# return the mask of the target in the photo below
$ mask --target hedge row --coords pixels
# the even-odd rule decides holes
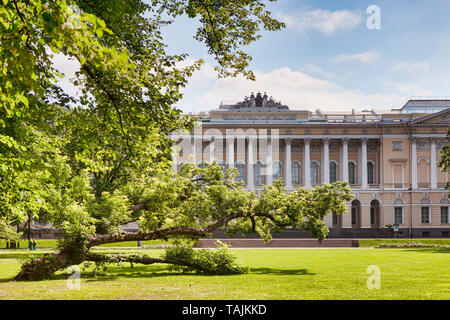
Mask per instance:
[[[413,239],[415,240],[409,239],[359,239],[359,246],[362,247],[377,247],[381,245],[382,244],[404,244],[414,242],[418,242],[423,244],[438,245],[450,245],[450,239]]]

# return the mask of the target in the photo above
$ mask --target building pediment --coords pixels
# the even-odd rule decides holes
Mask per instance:
[[[420,117],[416,119],[409,122],[409,124],[414,125],[422,125],[427,124],[425,125],[434,124],[440,124],[449,125],[450,123],[450,108],[448,108],[448,109],[428,115]]]

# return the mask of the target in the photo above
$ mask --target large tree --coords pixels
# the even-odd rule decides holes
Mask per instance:
[[[288,194],[278,182],[267,188],[259,195],[245,190],[233,180],[233,170],[223,173],[218,166],[213,165],[203,170],[187,166],[176,175],[170,172],[171,142],[166,136],[177,129],[192,129],[193,122],[172,106],[182,97],[181,91],[194,71],[200,67],[201,60],[185,68],[178,67],[187,55],[168,55],[160,30],[183,14],[200,23],[194,37],[204,43],[217,62],[216,69],[221,77],[242,75],[254,80],[254,75],[248,68],[251,57],[242,50],[260,37],[260,27],[273,32],[285,26],[271,17],[261,0],[156,0],[80,1],[1,0],[0,15],[0,220],[6,225],[20,225],[35,219],[48,221],[63,232],[58,253],[28,261],[15,280],[46,278],[61,268],[88,260],[105,262],[123,259],[144,263],[169,262],[202,269],[202,264],[196,265],[182,259],[171,250],[163,260],[134,255],[126,258],[101,256],[91,253],[89,248],[100,244],[120,241],[177,238],[195,239],[208,236],[217,228],[223,227],[230,231],[257,232],[267,240],[271,231],[278,231],[287,226],[303,227],[319,239],[326,237],[327,230],[321,218],[328,212],[343,213],[351,196],[348,188],[342,184],[320,186],[311,192],[301,189]],[[72,82],[80,93],[77,97],[61,89],[58,80],[65,75],[52,64],[55,54],[77,61],[80,68]],[[124,233],[118,226],[129,221],[138,221],[141,229],[137,234]]]

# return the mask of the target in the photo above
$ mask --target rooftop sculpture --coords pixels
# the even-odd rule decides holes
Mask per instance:
[[[289,109],[287,105],[282,105],[280,101],[275,101],[271,96],[270,99],[266,93],[265,92],[263,96],[259,91],[255,96],[253,92],[252,92],[250,96],[251,97],[245,97],[244,100],[238,103],[233,106],[235,108],[252,108],[257,107],[255,108],[263,107],[268,108]]]

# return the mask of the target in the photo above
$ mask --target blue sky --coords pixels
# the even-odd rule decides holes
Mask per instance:
[[[450,96],[450,20],[447,15],[450,10],[450,0],[409,1],[405,0],[366,1],[324,0],[320,1],[292,0],[280,0],[275,3],[268,3],[268,9],[280,20],[287,24],[287,28],[277,32],[263,32],[263,38],[245,49],[253,58],[251,69],[255,71],[257,79],[255,83],[241,78],[218,80],[212,67],[214,60],[209,57],[203,44],[196,42],[193,38],[197,22],[184,18],[178,18],[175,23],[164,30],[170,53],[189,53],[189,60],[201,58],[206,60],[202,70],[196,73],[184,91],[184,98],[177,106],[186,111],[202,111],[217,108],[221,101],[239,101],[251,91],[264,91],[294,109],[325,110],[338,111],[356,109],[388,109],[400,107],[411,96]],[[381,30],[368,30],[366,23],[369,16],[365,10],[372,5],[379,6],[381,15]]]

